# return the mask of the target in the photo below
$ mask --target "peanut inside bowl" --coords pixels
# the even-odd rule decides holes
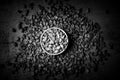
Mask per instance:
[[[64,33],[66,32],[61,29],[56,27],[51,27],[53,28],[50,28],[44,31],[41,36],[40,39],[42,49],[48,54],[51,55],[56,55],[60,54],[64,52],[68,45],[68,37],[66,33]]]

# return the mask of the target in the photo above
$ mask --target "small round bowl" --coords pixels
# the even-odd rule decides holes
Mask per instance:
[[[49,28],[45,30],[44,31],[41,36],[40,39],[41,46],[42,48],[47,54],[52,55],[57,55],[63,53],[66,49],[68,45],[68,37],[64,30],[61,29],[57,27],[51,27],[53,28]]]

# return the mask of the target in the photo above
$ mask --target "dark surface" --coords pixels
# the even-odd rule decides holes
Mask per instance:
[[[108,41],[109,41],[113,42],[115,47],[114,46],[115,51],[111,53],[113,54],[112,55],[109,59],[104,66],[101,67],[99,71],[92,75],[92,76],[96,76],[91,79],[92,80],[114,80],[119,79],[120,65],[120,51],[119,47],[120,43],[120,34],[119,17],[119,9],[117,0],[108,1],[94,0],[81,0],[77,1],[72,1],[78,5],[84,4],[82,5],[87,6],[85,5],[94,7],[90,10],[89,8],[88,12],[95,17],[89,17],[95,19],[96,21],[100,22],[105,30],[106,36]],[[0,33],[0,55],[0,73],[3,79],[5,78],[5,79],[9,80],[8,75],[9,77],[9,71],[7,72],[8,71],[3,69],[5,69],[5,65],[3,65],[3,64],[5,60],[3,59],[6,59],[4,55],[7,55],[7,52],[4,52],[8,50],[8,43],[9,45],[8,38],[8,33],[7,33],[10,27],[10,23],[12,19],[10,19],[12,14],[12,18],[13,17],[12,12],[16,9],[12,9],[18,6],[17,4],[21,5],[23,3],[29,1],[27,0],[23,1],[19,0],[4,0],[0,1]],[[108,21],[106,22],[105,20],[107,15]],[[33,5],[31,2],[31,10],[33,6]],[[22,29],[21,25],[20,27],[19,25],[19,29]],[[20,13],[22,13],[22,11],[17,11]],[[90,5],[92,3],[96,5]],[[99,21],[99,17],[102,18]],[[1,73],[3,72],[1,71],[6,71],[6,74],[5,72]],[[27,15],[29,11],[25,14]],[[13,32],[16,32],[14,29]],[[96,10],[98,11],[94,11],[94,9]],[[96,17],[97,14],[97,16],[100,16],[98,17]],[[5,33],[2,32],[5,31]],[[112,46],[111,48],[113,49]],[[49,0],[45,0],[47,1]],[[100,8],[100,12],[99,10]],[[104,16],[105,14],[105,18]],[[9,21],[9,25],[8,23]],[[17,45],[16,43],[15,45]],[[89,78],[88,80],[90,80]],[[14,7],[11,7],[12,6]],[[14,23],[14,20],[13,21]],[[84,71],[84,68],[83,69]]]

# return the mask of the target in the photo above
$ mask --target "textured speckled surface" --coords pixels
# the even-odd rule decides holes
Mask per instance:
[[[119,40],[120,42],[119,29],[120,31],[119,23],[118,6],[116,1],[110,1],[92,0],[80,0],[74,1],[75,0],[69,2],[74,5],[78,8],[82,8],[84,13],[85,12],[87,11],[87,8],[90,8],[90,13],[87,14],[87,18],[88,17],[94,21],[99,23],[101,25],[102,29],[104,32],[105,39],[107,43],[113,43],[114,47],[114,52],[113,50],[109,50],[110,53],[111,51],[111,55],[105,63],[105,65],[101,65],[100,69],[96,72],[90,73],[92,74],[87,74],[83,76],[82,75],[77,78],[79,80],[80,77],[80,79],[89,80],[101,80],[112,79],[116,79],[120,76],[117,74],[119,71],[119,59],[120,55],[119,44],[120,46]],[[17,37],[15,36],[22,36],[21,32],[17,29],[18,32],[17,33],[13,33],[12,31],[12,27],[18,28],[17,27],[20,19],[21,19],[19,14],[17,12],[18,9],[23,9],[23,4],[30,2],[30,1],[26,0],[25,1],[18,0],[14,0],[10,1],[5,1],[1,2],[0,9],[0,35],[0,57],[1,71],[0,69],[1,73],[3,71],[4,76],[1,76],[6,79],[9,75],[11,77],[7,79],[9,80],[13,76],[11,72],[10,73],[9,68],[7,68],[3,65],[7,59],[14,57],[13,55],[17,53],[15,48],[13,48],[10,46],[14,44],[13,43],[12,41],[17,40]],[[34,1],[38,4],[45,4],[44,1],[36,1],[38,0]],[[21,72],[20,76],[25,75],[26,75]],[[28,77],[28,79],[31,79],[31,77]],[[12,50],[12,52],[8,52],[11,50]],[[40,78],[43,78],[44,80],[44,76]],[[110,45],[109,48],[111,48]],[[71,77],[70,80],[72,79]],[[19,80],[21,80],[20,78]],[[25,8],[25,5],[24,6]],[[112,44],[111,45],[112,47]],[[31,1],[32,2],[32,0]]]

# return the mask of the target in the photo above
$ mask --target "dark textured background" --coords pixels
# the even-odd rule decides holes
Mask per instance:
[[[119,50],[120,44],[120,35],[119,16],[120,18],[119,11],[119,5],[117,1],[118,0],[111,0],[113,1],[107,0],[73,0],[69,3],[71,3],[77,7],[78,8],[83,8],[85,9],[90,8],[91,10],[89,14],[87,16],[94,21],[99,23],[102,27],[103,32],[104,30],[104,35],[107,43],[108,42],[112,42],[114,45],[114,52],[112,52],[111,56],[104,66],[101,66],[100,70],[98,72],[88,75],[93,77],[95,77],[91,79],[94,80],[95,79],[104,80],[108,79],[117,80],[115,79],[119,78],[120,74],[119,75],[120,69],[119,70],[120,66],[120,48]],[[15,12],[17,9],[17,8],[21,7],[23,3],[26,3],[31,1],[33,0],[0,0],[0,64],[4,63],[7,58],[7,57],[9,53],[9,36],[13,35],[9,33],[11,29],[11,28],[16,26],[19,18],[17,18],[18,14]],[[2,71],[2,70],[4,67],[5,66],[0,66],[0,73],[3,74]],[[43,3],[42,1],[38,1],[36,0],[36,2]],[[95,74],[97,75],[94,75]],[[7,78],[7,75],[6,76]]]

